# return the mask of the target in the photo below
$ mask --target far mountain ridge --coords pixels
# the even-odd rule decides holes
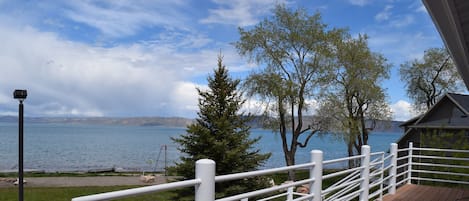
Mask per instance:
[[[25,123],[55,123],[78,124],[101,125],[119,125],[142,126],[157,126],[180,127],[185,127],[189,125],[195,121],[195,119],[186,118],[182,117],[25,117]],[[403,122],[399,121],[376,121],[376,125],[373,131],[378,132],[403,132],[399,125]],[[250,121],[250,126],[253,128],[262,128],[262,117],[256,116]],[[15,116],[0,116],[0,122],[17,122],[18,118]],[[311,116],[310,118],[304,118],[310,120]]]
[[[121,125],[144,126],[161,126],[180,127],[184,127],[190,124],[194,121],[193,119],[178,117],[25,117],[25,123],[64,123],[75,124],[114,125]],[[17,122],[17,117],[11,116],[0,116],[0,122]]]

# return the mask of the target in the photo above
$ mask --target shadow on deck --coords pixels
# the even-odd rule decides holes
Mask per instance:
[[[444,187],[440,187],[420,185],[411,184],[407,184],[397,189],[396,195],[387,195],[383,197],[383,201],[469,201],[469,189],[454,188]]]

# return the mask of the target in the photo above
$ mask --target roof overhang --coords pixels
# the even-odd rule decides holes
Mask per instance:
[[[441,36],[455,63],[460,74],[463,79],[467,89],[469,89],[469,0],[422,0],[429,13]]]
[[[408,126],[409,128],[424,129],[440,129],[445,130],[445,129],[449,130],[458,129],[462,129],[466,130],[469,129],[469,126],[465,125],[427,125],[423,124],[425,125],[416,125]]]

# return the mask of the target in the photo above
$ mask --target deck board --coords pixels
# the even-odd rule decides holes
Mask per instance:
[[[421,200],[430,201],[469,201],[469,189],[452,188],[446,187],[425,186],[423,185],[407,184],[397,189],[396,195],[386,195],[383,197],[383,201],[423,201]]]

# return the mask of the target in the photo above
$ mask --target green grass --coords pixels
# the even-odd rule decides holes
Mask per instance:
[[[106,192],[126,189],[138,187],[139,186],[113,186],[111,187],[64,187],[46,188],[42,187],[30,188],[25,188],[24,193],[24,200],[31,201],[60,201],[71,200],[72,198],[87,195]],[[126,201],[139,200],[143,201],[166,200],[171,200],[171,196],[175,194],[172,192],[161,192],[159,193],[149,194],[135,197],[131,197],[118,200]],[[14,187],[10,188],[0,188],[0,200],[5,201],[14,201],[18,200],[18,189]]]
[[[103,176],[131,176],[140,175],[143,173],[139,172],[109,172],[97,173],[77,172],[62,173],[54,172],[26,172],[28,173],[24,173],[24,177],[82,177]],[[16,173],[0,173],[0,178],[5,177],[16,178],[18,174]],[[154,173],[151,174],[162,174],[158,172]],[[145,173],[148,174],[150,173]]]

